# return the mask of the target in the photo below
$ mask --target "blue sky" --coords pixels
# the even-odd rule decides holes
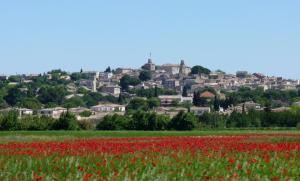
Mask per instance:
[[[180,59],[184,59],[188,65],[202,65],[212,69],[221,69],[232,74],[238,70],[247,70],[251,72],[260,72],[270,75],[281,75],[288,78],[295,78],[300,79],[300,21],[300,0],[211,0],[207,1],[197,0],[128,0],[124,1],[118,0],[88,0],[84,1],[74,0],[12,0],[0,2],[0,74],[29,73],[43,72],[56,68],[60,68],[69,71],[77,71],[81,68],[88,70],[102,70],[109,65],[113,67],[139,67],[145,62],[150,52],[152,52],[152,57],[157,64],[168,63],[179,63]]]

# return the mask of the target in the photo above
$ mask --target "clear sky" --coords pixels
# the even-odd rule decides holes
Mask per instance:
[[[150,52],[155,63],[179,63],[183,58],[189,66],[199,64],[212,69],[221,69],[232,74],[238,70],[247,70],[251,72],[260,72],[270,75],[281,75],[287,78],[300,78],[300,0],[294,0],[150,0],[39,0],[2,0],[0,4],[0,73],[12,74],[17,73],[38,73],[56,68],[60,68],[68,71],[79,71],[81,67],[86,70],[104,70],[107,66],[118,67],[139,67],[146,62]]]

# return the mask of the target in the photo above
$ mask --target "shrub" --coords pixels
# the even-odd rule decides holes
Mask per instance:
[[[65,113],[64,112],[56,123],[55,122],[54,129],[59,130],[78,130],[79,128],[79,127],[76,117],[72,113],[68,112]]]
[[[91,111],[84,111],[79,114],[81,117],[89,117],[93,114],[92,113]]]
[[[105,116],[101,122],[100,121],[96,127],[99,130],[123,130],[128,129],[129,118],[125,116],[121,116],[117,114],[113,114],[115,115],[109,115]]]
[[[78,121],[78,122],[80,129],[85,130],[91,130],[95,129],[95,126],[90,122],[92,121],[86,120],[80,120],[82,121]]]
[[[180,130],[191,130],[195,128],[197,123],[197,117],[192,113],[186,113],[182,111],[181,111],[172,119],[169,125],[170,130],[171,129]]]

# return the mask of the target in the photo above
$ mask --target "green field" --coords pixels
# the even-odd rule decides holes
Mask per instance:
[[[165,136],[196,136],[219,135],[244,134],[300,134],[300,130],[211,130],[207,131],[4,131],[0,132],[0,143],[7,142],[30,141],[57,140],[85,138],[110,137],[147,137],[152,136],[156,137]]]

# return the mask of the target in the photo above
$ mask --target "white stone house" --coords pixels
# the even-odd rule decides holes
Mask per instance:
[[[95,112],[125,112],[126,109],[124,105],[112,104],[101,104],[91,107],[91,110]]]
[[[44,116],[51,117],[57,119],[64,113],[68,111],[67,110],[66,108],[59,107],[55,107],[57,108],[51,108],[43,109],[39,110],[39,115]]]

